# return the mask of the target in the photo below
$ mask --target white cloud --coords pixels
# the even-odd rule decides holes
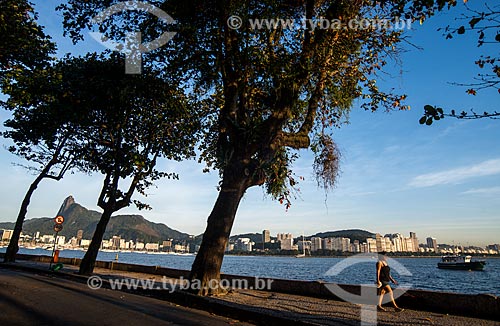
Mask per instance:
[[[491,187],[487,188],[476,188],[470,189],[466,191],[461,193],[462,194],[469,194],[488,195],[500,195],[500,187]]]
[[[424,174],[415,177],[410,181],[409,185],[415,187],[428,187],[438,185],[451,184],[455,184],[471,178],[485,176],[500,174],[500,158],[498,159],[492,159],[477,164],[434,173]]]

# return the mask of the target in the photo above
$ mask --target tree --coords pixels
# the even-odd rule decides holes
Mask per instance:
[[[477,47],[487,47],[491,49],[497,49],[500,44],[500,4],[492,5],[485,3],[481,9],[474,9],[467,5],[467,1],[464,1],[466,12],[457,19],[460,21],[465,21],[467,24],[459,24],[455,26],[448,26],[439,30],[443,31],[446,39],[451,39],[455,36],[460,36],[474,31],[477,35]],[[493,51],[493,55],[483,55],[474,62],[480,70],[490,70],[485,73],[479,73],[474,79],[474,83],[454,83],[454,85],[466,87],[466,93],[475,97],[481,91],[489,89],[495,89],[500,95],[500,53]],[[500,119],[500,112],[477,112],[473,110],[469,112],[462,110],[449,110],[449,114],[439,107],[427,104],[424,108],[424,114],[420,120],[420,124],[430,125],[435,121],[442,119],[447,116],[462,119],[479,119],[483,118]]]
[[[188,105],[189,101],[177,88],[168,81],[157,78],[153,70],[147,70],[141,75],[126,75],[124,71],[125,61],[118,55],[109,56],[92,54],[81,58],[71,58],[65,61],[65,73],[62,77],[70,93],[65,95],[69,102],[74,103],[71,107],[75,116],[85,116],[79,124],[83,133],[79,136],[83,158],[91,171],[95,171],[104,174],[104,181],[97,203],[103,210],[89,247],[80,265],[79,274],[92,274],[98,252],[108,223],[113,213],[133,203],[140,209],[148,208],[148,205],[132,199],[135,190],[146,197],[146,189],[160,178],[178,178],[176,174],[162,172],[155,167],[159,158],[180,160],[192,157],[198,121],[194,112],[195,107]]]
[[[8,75],[13,75],[25,69],[31,69],[37,66],[44,66],[48,64],[49,58],[54,52],[56,46],[50,41],[50,37],[45,34],[42,27],[37,24],[37,15],[29,1],[23,0],[0,0],[0,82]]]
[[[262,185],[270,195],[289,207],[298,178],[293,175],[292,164],[299,154],[297,150],[310,148],[317,154],[314,166],[320,185],[328,189],[333,186],[337,175],[338,151],[332,137],[333,127],[341,125],[355,99],[361,99],[361,106],[368,110],[376,110],[382,107],[393,109],[407,109],[403,102],[405,96],[381,91],[376,84],[376,77],[402,38],[402,31],[373,25],[362,28],[350,28],[350,21],[386,18],[392,25],[400,18],[423,21],[435,11],[455,2],[442,0],[346,1],[270,1],[250,2],[213,0],[209,1],[155,1],[178,22],[173,28],[151,17],[143,17],[132,11],[123,12],[112,17],[99,26],[108,36],[117,40],[138,27],[122,23],[129,19],[141,25],[145,40],[150,41],[166,28],[173,29],[179,34],[164,47],[148,55],[149,62],[162,66],[164,75],[181,80],[189,85],[191,92],[211,101],[211,108],[201,145],[202,158],[210,167],[218,170],[220,174],[219,194],[208,220],[202,243],[192,267],[190,279],[201,281],[200,294],[218,293],[222,289],[215,285],[220,278],[220,269],[228,239],[240,201],[248,188]],[[117,1],[73,1],[62,7],[66,31],[76,40],[81,38],[80,30],[91,25],[90,18]],[[260,19],[278,19],[280,18],[304,25],[300,28],[290,28],[281,23],[259,27],[254,23]],[[326,22],[330,28],[315,28]]]
[[[50,41],[50,37],[44,33],[43,28],[36,23],[37,15],[30,2],[23,0],[0,0],[0,86],[4,94],[11,95],[11,85],[19,78],[26,82],[26,75],[20,76],[34,69],[42,69],[50,64],[50,56],[55,52],[55,44]],[[31,197],[40,182],[45,178],[60,179],[71,164],[70,156],[64,151],[66,140],[62,133],[53,134],[51,139],[48,131],[41,131],[45,136],[38,134],[42,139],[34,137],[29,129],[38,127],[20,113],[28,108],[29,103],[19,97],[8,102],[7,108],[15,111],[15,118],[7,122],[5,126],[13,128],[11,132],[4,133],[3,136],[12,139],[16,145],[11,147],[10,151],[28,160],[39,164],[37,171],[38,175],[30,186],[22,202],[12,237],[4,257],[4,261],[14,261],[18,248],[18,242]],[[38,148],[32,153],[29,149],[31,144]],[[59,172],[53,173],[54,169],[59,169]]]
[[[0,102],[0,106],[12,112],[12,117],[3,124],[9,129],[2,133],[3,138],[12,139],[13,145],[9,146],[9,151],[30,163],[26,168],[35,173],[36,177],[29,187],[22,201],[16,221],[12,236],[4,258],[4,262],[13,262],[18,251],[18,243],[31,199],[39,184],[45,179],[61,180],[67,171],[76,168],[84,170],[78,159],[79,153],[75,146],[75,121],[70,121],[70,112],[61,107],[58,102],[54,100],[61,86],[60,74],[57,66],[48,66],[41,64],[34,67],[19,70],[2,80],[2,92],[8,96],[7,100]]]

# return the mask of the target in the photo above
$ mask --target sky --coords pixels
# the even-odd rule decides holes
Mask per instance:
[[[309,151],[300,151],[301,158],[296,162],[294,172],[306,179],[300,183],[300,193],[288,211],[283,206],[266,196],[262,188],[250,188],[241,202],[233,229],[233,234],[270,230],[272,235],[286,232],[309,235],[324,231],[359,228],[380,234],[416,232],[421,243],[431,235],[440,243],[483,246],[500,242],[500,119],[462,120],[447,118],[430,126],[421,126],[418,122],[425,104],[438,105],[446,109],[488,111],[498,111],[499,95],[495,90],[481,92],[476,96],[465,94],[466,88],[455,86],[452,82],[471,82],[478,71],[473,62],[482,54],[498,54],[498,44],[477,49],[474,34],[446,40],[437,29],[452,24],[462,11],[461,2],[458,9],[436,15],[421,26],[416,22],[408,32],[411,42],[420,48],[406,46],[407,51],[400,54],[398,62],[389,64],[389,73],[378,81],[379,85],[407,94],[411,110],[402,112],[367,112],[359,109],[359,102],[354,105],[347,124],[334,132],[334,139],[342,151],[341,172],[336,188],[327,194],[317,187],[312,171],[313,157]],[[192,234],[201,234],[206,226],[206,220],[215,202],[219,178],[217,172],[202,173],[203,165],[193,161],[178,163],[161,160],[159,168],[180,174],[180,180],[162,180],[149,190],[145,201],[154,208],[150,211],[139,211],[133,206],[123,209],[115,214],[140,214],[149,220]],[[78,203],[90,209],[101,211],[96,204],[103,179],[102,175],[69,174],[61,181],[44,181],[33,195],[27,218],[54,216],[64,199],[72,194]],[[0,152],[0,179],[3,185],[0,189],[0,222],[15,221],[21,201],[34,176],[18,165],[24,163],[3,148]],[[76,46],[62,36],[61,16],[53,10],[60,0],[36,0],[35,5],[40,14],[40,22],[58,45],[59,57],[67,53],[80,54],[90,51],[103,51],[102,47],[90,38]],[[6,111],[0,111],[2,122],[10,116]],[[1,139],[0,144],[7,145],[8,141]]]

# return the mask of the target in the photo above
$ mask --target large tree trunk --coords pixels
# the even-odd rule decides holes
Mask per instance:
[[[93,273],[93,271],[97,257],[103,238],[108,223],[114,210],[110,209],[104,209],[104,210],[98,223],[91,242],[88,249],[83,258],[81,262],[79,270],[79,274],[84,275],[89,275]]]
[[[220,271],[225,251],[238,207],[247,187],[245,178],[242,179],[229,182],[223,182],[223,186],[219,194],[213,209],[207,221],[207,227],[204,233],[202,243],[191,269],[190,278],[192,286],[191,291],[203,295],[221,294],[225,290],[219,287],[220,275]],[[197,280],[195,284],[194,280]]]
[[[30,186],[23,200],[21,205],[11,239],[10,241],[4,257],[4,262],[15,262],[15,257],[19,249],[19,245],[18,244],[22,230],[23,225],[27,212],[28,207],[30,203],[31,197],[34,192],[37,188],[39,184],[46,174],[45,168],[40,174],[33,182]]]

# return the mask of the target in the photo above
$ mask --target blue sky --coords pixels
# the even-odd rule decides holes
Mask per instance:
[[[413,108],[409,111],[388,113],[382,112],[372,113],[363,111],[354,106],[350,116],[350,123],[335,131],[335,139],[342,151],[341,173],[336,189],[328,194],[317,188],[312,173],[312,154],[306,151],[301,151],[302,157],[296,164],[295,173],[306,178],[300,185],[301,193],[289,210],[266,197],[261,188],[251,188],[241,203],[233,230],[233,234],[270,229],[272,234],[288,232],[298,235],[303,232],[307,235],[322,231],[355,228],[359,228],[383,234],[399,232],[407,235],[413,230],[423,242],[427,236],[437,237],[439,243],[482,245],[500,242],[500,120],[487,120],[465,121],[448,118],[429,127],[417,124],[425,104],[435,104],[443,107],[468,110],[473,108],[480,112],[498,110],[499,96],[496,91],[485,91],[476,96],[467,95],[464,88],[453,86],[449,82],[469,82],[477,72],[474,62],[481,53],[498,53],[498,45],[477,49],[474,37],[467,36],[446,40],[436,28],[446,26],[461,10],[456,9],[449,13],[440,14],[422,25],[415,24],[410,32],[411,42],[423,48],[419,50],[409,47],[407,52],[400,54],[401,64],[389,67],[390,74],[378,82],[382,86],[395,88],[408,95],[407,103]],[[148,202],[154,210],[138,212],[133,206],[117,213],[139,213],[152,221],[164,223],[173,228],[193,234],[204,232],[207,217],[216,199],[218,178],[217,173],[202,174],[202,166],[193,161],[178,163],[162,161],[160,167],[180,174],[180,181],[162,181],[149,191]],[[33,196],[27,217],[54,216],[64,198],[70,194],[85,207],[98,210],[96,203],[103,177],[99,175],[88,176],[73,174],[58,182],[44,181]],[[0,179],[4,181],[0,191],[0,221],[14,221],[23,196],[34,177],[22,168],[11,164],[18,159],[3,149],[0,158]],[[58,44],[60,54],[102,50],[100,45],[90,40],[75,46],[62,37],[61,18],[53,12],[57,1],[36,1],[42,24]],[[8,117],[7,112],[0,112],[2,121]]]

